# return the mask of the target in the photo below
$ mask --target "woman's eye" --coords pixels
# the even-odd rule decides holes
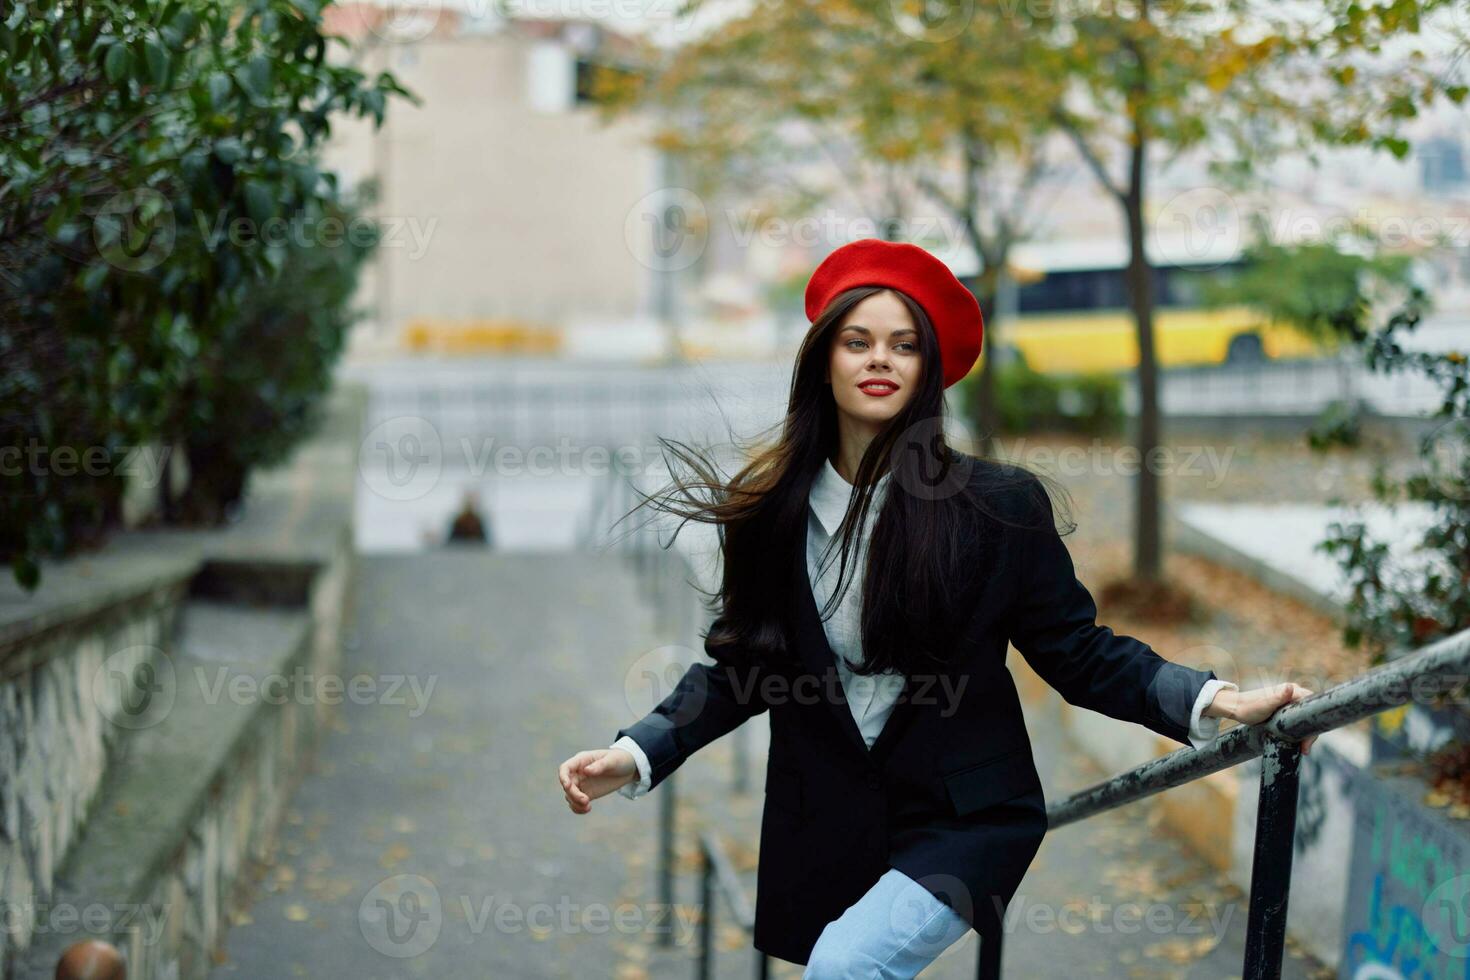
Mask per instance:
[[[917,349],[913,342],[902,342],[895,345],[895,349],[904,349],[912,351]],[[850,348],[855,344],[865,345],[867,342],[855,338],[846,342],[846,346]]]

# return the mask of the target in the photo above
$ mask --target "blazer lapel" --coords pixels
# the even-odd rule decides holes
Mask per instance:
[[[811,587],[803,548],[797,548],[793,571],[793,594],[795,599],[797,655],[806,668],[819,679],[818,697],[833,714],[847,741],[866,755],[868,748],[852,716],[837,671],[835,655],[827,641]]]
[[[819,679],[819,697],[833,714],[846,739],[865,756],[876,758],[888,751],[912,710],[912,678],[906,678],[900,696],[871,750],[867,746],[846,699],[837,670],[836,655],[827,640],[811,586],[803,549],[798,549],[793,574],[793,587],[796,598],[796,641],[798,657],[807,669]]]

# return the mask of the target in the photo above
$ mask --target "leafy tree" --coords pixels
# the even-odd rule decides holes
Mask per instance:
[[[997,317],[998,276],[1014,243],[1029,235],[1027,210],[1049,165],[1043,149],[1049,120],[1035,109],[1060,97],[1059,80],[1031,68],[1029,52],[1038,45],[1035,32],[1001,5],[977,5],[955,29],[909,17],[889,0],[762,0],[708,34],[670,52],[651,52],[643,80],[623,79],[609,112],[656,106],[666,114],[656,137],[663,148],[689,158],[708,185],[744,189],[767,198],[777,212],[801,214],[844,191],[870,217],[870,235],[943,247],[963,241],[979,259],[982,272],[971,282],[987,324],[987,348],[995,350],[1003,329]],[[985,357],[971,411],[983,453],[999,423],[992,357]],[[949,227],[913,221],[920,194],[938,206]],[[858,228],[837,232],[841,240],[862,237]],[[691,14],[705,6],[697,0],[686,7]]]
[[[279,288],[281,274],[300,251],[289,229],[312,228],[343,208],[335,176],[318,168],[317,153],[339,112],[382,120],[389,96],[409,94],[386,72],[372,79],[328,57],[333,39],[322,32],[323,0],[168,0],[58,0],[9,5],[0,22],[0,239],[0,449],[12,460],[40,447],[47,462],[0,468],[0,554],[27,588],[39,582],[38,556],[62,554],[95,538],[117,517],[122,481],[117,465],[128,448],[146,444],[198,446],[200,427],[220,422],[218,365],[240,363],[258,348],[247,324],[267,319],[253,302]],[[67,452],[93,455],[99,462],[84,473],[64,472],[58,460]],[[256,382],[269,399],[278,365],[261,365]],[[236,443],[237,462],[247,467],[270,456]],[[180,518],[164,480],[160,497],[166,519]],[[196,499],[190,515],[219,515]],[[317,301],[341,302],[333,285]]]
[[[1014,9],[1047,36],[1047,55],[1036,68],[1067,81],[1066,96],[1046,108],[1051,119],[1070,139],[1099,184],[1121,209],[1130,248],[1127,282],[1138,333],[1138,448],[1147,465],[1139,470],[1136,518],[1135,576],[1155,580],[1161,572],[1160,492],[1152,462],[1160,437],[1151,265],[1145,250],[1151,174],[1191,150],[1209,151],[1219,190],[1249,182],[1260,163],[1296,150],[1313,158],[1325,146],[1367,146],[1403,157],[1410,149],[1402,134],[1405,122],[1441,95],[1459,104],[1465,98],[1465,86],[1434,71],[1420,27],[1451,0],[1391,0],[1377,4],[1348,0],[1286,5],[1244,0],[1130,0],[1100,5],[1019,5]],[[1187,217],[1201,224],[1220,217],[1213,207]]]

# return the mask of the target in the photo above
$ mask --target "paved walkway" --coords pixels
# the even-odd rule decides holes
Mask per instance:
[[[313,773],[296,792],[279,842],[278,859],[260,880],[250,915],[232,927],[216,977],[491,978],[571,977],[678,978],[692,976],[697,885],[692,833],[702,825],[718,830],[752,889],[767,725],[747,725],[755,768],[751,794],[730,795],[731,737],[709,747],[680,769],[679,913],[671,918],[658,907],[654,887],[657,793],[637,801],[608,796],[583,817],[567,810],[555,777],[556,764],[578,749],[604,746],[632,716],[624,680],[655,642],[649,618],[622,563],[610,556],[491,554],[455,551],[362,559],[344,670],[379,678],[377,702],[345,699]],[[1177,844],[1148,825],[1137,808],[1057,830],[1044,845],[1011,911],[1020,913],[1006,944],[1005,970],[1012,978],[1077,975],[1150,978],[1239,976],[1247,909],[1241,897]],[[1043,705],[1027,707],[1038,763],[1052,797],[1105,776],[1059,743]],[[718,976],[750,976],[753,962],[749,944],[720,908]],[[924,976],[973,977],[974,934],[952,947]],[[1304,962],[1288,957],[1286,977],[1313,977]],[[674,928],[674,949],[657,946],[663,928]],[[796,967],[778,963],[774,976],[799,976]]]

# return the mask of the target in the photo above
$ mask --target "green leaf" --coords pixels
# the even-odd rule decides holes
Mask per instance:
[[[254,91],[263,96],[269,93],[271,84],[271,61],[265,54],[258,54],[251,59],[248,67],[248,71]]]
[[[150,75],[155,85],[162,87],[167,84],[170,71],[170,57],[165,47],[157,39],[149,38],[144,43],[144,49]]]
[[[106,278],[108,271],[108,267],[99,261],[85,268],[79,277],[82,288],[89,293],[95,292]]]
[[[243,157],[243,146],[237,138],[229,137],[217,141],[214,145],[214,153],[220,161],[228,165],[234,165]]]
[[[218,72],[211,75],[208,83],[211,103],[212,107],[217,109],[223,106],[230,93],[230,79],[224,72]]]
[[[190,38],[198,28],[198,18],[193,12],[187,9],[182,9],[172,21],[172,26],[176,28],[185,39]]]
[[[80,198],[73,196],[68,196],[55,208],[47,218],[45,224],[46,231],[54,238],[59,237],[62,226],[76,216],[80,207]]]
[[[105,75],[108,81],[114,84],[120,84],[127,76],[131,68],[132,61],[131,55],[123,43],[115,43],[109,47],[105,57],[104,66]]]
[[[258,99],[263,93],[255,88],[255,81],[244,65],[235,69],[232,74],[235,81],[247,95],[253,99]]]
[[[247,212],[259,228],[274,213],[274,200],[270,191],[262,182],[251,180],[246,182],[245,190],[246,206]]]

